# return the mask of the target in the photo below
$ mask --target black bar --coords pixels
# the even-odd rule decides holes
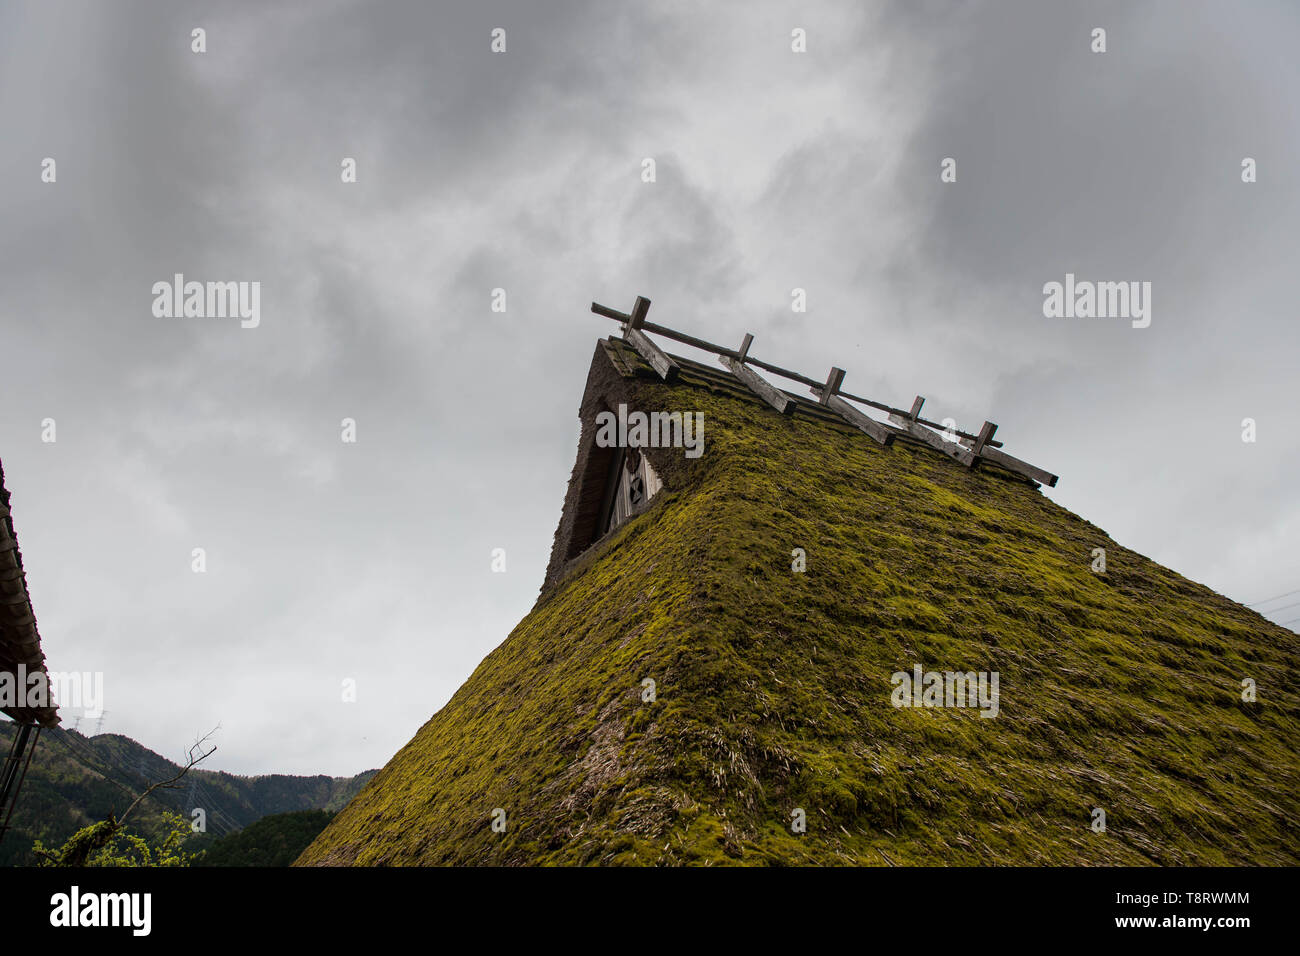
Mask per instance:
[[[1127,949],[1181,951],[1195,936],[1221,952],[1257,950],[1289,928],[1294,871],[1283,868],[935,867],[887,866],[875,868],[765,868],[741,871],[709,866],[678,871],[539,868],[321,870],[250,868],[32,868],[15,874],[5,889],[7,930],[33,940],[47,934],[53,943],[136,938],[130,925],[79,929],[53,924],[57,894],[140,893],[151,893],[149,936],[160,942],[192,946],[197,936],[244,945],[252,934],[269,943],[283,938],[295,947],[354,938],[372,948],[377,932],[405,927],[426,933],[432,909],[479,929],[493,916],[492,936],[535,946],[538,930],[554,924],[556,892],[583,902],[583,930],[603,939],[630,932],[627,899],[649,899],[666,891],[709,902],[719,912],[755,915],[728,924],[729,939],[742,951],[768,941],[783,918],[762,918],[790,910],[790,899],[815,898],[817,919],[796,911],[790,919],[814,951],[842,941],[845,926],[868,926],[874,938],[901,943],[907,952],[923,952],[978,932],[1003,945],[1063,938],[1110,947],[1127,938]],[[1168,916],[1245,917],[1250,924],[1210,929],[1140,928],[1126,922],[1137,916],[1161,920]],[[921,916],[915,908],[919,899],[929,900],[950,917]],[[1210,902],[1188,898],[1209,893],[1231,895],[1234,901]],[[495,913],[490,907],[495,900],[508,900],[508,913]],[[1127,902],[1138,895],[1152,903]]]

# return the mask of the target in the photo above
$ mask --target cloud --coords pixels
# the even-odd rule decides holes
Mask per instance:
[[[221,767],[242,772],[353,772],[383,763],[525,614],[536,596],[576,447],[575,414],[594,340],[614,327],[586,311],[592,299],[625,309],[638,293],[653,299],[652,319],[725,343],[755,332],[754,354],[818,377],[838,363],[851,390],[906,406],[917,393],[968,428],[991,417],[1011,451],[1063,475],[1053,496],[1137,549],[1247,601],[1300,586],[1282,529],[1296,525],[1296,339],[1290,332],[1298,196],[1286,177],[1298,160],[1294,6],[965,4],[747,5],[745,17],[696,5],[335,3],[118,5],[30,3],[5,6],[0,27],[0,285],[6,376],[0,438],[48,658],[61,669],[107,668],[111,729],[173,753],[221,719]],[[1154,282],[1152,328],[1043,318],[1041,286],[1064,275]],[[153,318],[150,287],[177,272],[198,280],[260,280],[263,324]],[[356,706],[337,700],[344,672],[362,684]],[[1241,156],[1259,159],[1260,183],[1239,182]],[[1089,30],[1106,25],[1110,51],[1089,53]],[[58,158],[58,184],[38,181],[43,156]],[[40,420],[58,418],[59,443],[40,443]],[[1239,421],[1258,418],[1260,442],[1241,443]],[[190,572],[190,550],[208,548],[208,575]],[[939,183],[943,157],[958,158],[958,183]],[[507,548],[509,573],[490,573],[493,547]],[[491,28],[507,29],[508,53],[489,52]],[[207,29],[208,53],[189,52],[192,27]],[[358,183],[341,183],[342,158],[357,159]],[[793,27],[807,30],[808,53],[789,51]],[[340,442],[342,418],[357,420],[358,442]],[[808,313],[790,312],[794,287],[807,290]],[[508,312],[489,310],[493,288],[507,290]],[[657,182],[641,182],[643,158],[656,159]]]

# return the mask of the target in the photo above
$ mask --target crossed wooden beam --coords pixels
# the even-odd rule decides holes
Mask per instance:
[[[977,434],[949,428],[920,416],[925,397],[918,396],[907,411],[844,392],[841,388],[846,371],[833,366],[824,383],[748,355],[754,335],[746,333],[739,349],[729,349],[645,320],[651,301],[639,295],[629,314],[592,302],[591,312],[621,322],[624,340],[636,350],[666,383],[676,379],[681,367],[648,337],[649,332],[717,355],[721,364],[756,395],[783,415],[793,415],[797,405],[793,398],[756,373],[751,365],[808,386],[818,401],[883,446],[891,445],[897,436],[905,435],[938,451],[972,470],[984,460],[1049,486],[1055,486],[1059,477],[1001,451],[1002,442],[994,439],[998,426],[986,420]],[[886,425],[869,417],[850,401],[886,412],[891,425]],[[957,441],[949,441],[935,429],[955,436]]]

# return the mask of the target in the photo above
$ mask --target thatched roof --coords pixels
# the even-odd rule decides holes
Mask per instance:
[[[583,401],[583,434],[546,584],[532,612],[313,843],[300,864],[728,863],[981,864],[1297,864],[1293,820],[1300,818],[1300,700],[1295,682],[1300,636],[1116,543],[1024,481],[990,468],[968,470],[927,447],[898,442],[887,449],[811,408],[784,417],[726,378],[684,360],[677,381],[660,383],[632,351],[607,342],[597,347]],[[674,449],[645,449],[664,487],[643,512],[601,538],[581,518],[595,488],[590,411],[621,402],[641,410],[700,410],[706,417],[706,453],[692,461]],[[893,707],[893,674],[926,671],[999,673],[1001,702],[995,718],[974,709]],[[1093,571],[1095,548],[1106,549],[1106,573]],[[805,811],[807,832],[791,832],[794,811]],[[1093,832],[1094,808],[1106,811],[1106,832]],[[1258,685],[1258,701],[1242,700],[1247,678]],[[793,570],[793,549],[805,551],[806,571]],[[496,808],[506,811],[504,833],[491,827]]]
[[[0,462],[0,673],[9,673],[16,682],[19,676],[46,672],[44,655],[40,645],[40,638],[31,602],[10,508],[10,494],[5,485],[3,467]],[[1,707],[3,712],[16,721],[51,726],[60,723],[52,698],[48,707]]]

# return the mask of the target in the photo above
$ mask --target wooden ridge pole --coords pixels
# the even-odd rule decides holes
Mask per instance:
[[[640,327],[643,332],[655,334],[724,357],[741,358],[740,352],[645,320]],[[742,361],[747,365],[764,370],[812,388],[820,388],[823,383],[799,373],[751,356],[745,356]],[[845,399],[889,413],[907,415],[906,411],[840,390],[837,395]],[[590,309],[593,313],[625,324],[630,319],[628,315],[593,301]],[[918,417],[918,423],[937,429],[944,430],[944,425]],[[957,437],[974,441],[979,436],[954,428]],[[1001,448],[1002,442],[993,439],[990,444]]]
[[[630,315],[593,302],[591,312],[622,323],[624,339],[644,358],[665,382],[674,380],[680,372],[680,366],[647,337],[650,332],[718,356],[721,363],[753,393],[783,414],[792,414],[797,406],[793,399],[754,372],[750,365],[807,386],[821,403],[880,443],[889,446],[900,433],[927,445],[972,469],[985,460],[1003,468],[1054,488],[1059,477],[1001,451],[1003,442],[994,438],[998,425],[986,420],[978,434],[946,428],[940,423],[919,417],[925,398],[918,395],[907,411],[840,390],[846,371],[833,366],[825,383],[748,355],[754,336],[746,333],[740,349],[730,349],[645,320],[651,301],[639,295]],[[848,401],[886,412],[893,428],[869,418]],[[957,435],[958,442],[947,442],[936,430]]]

